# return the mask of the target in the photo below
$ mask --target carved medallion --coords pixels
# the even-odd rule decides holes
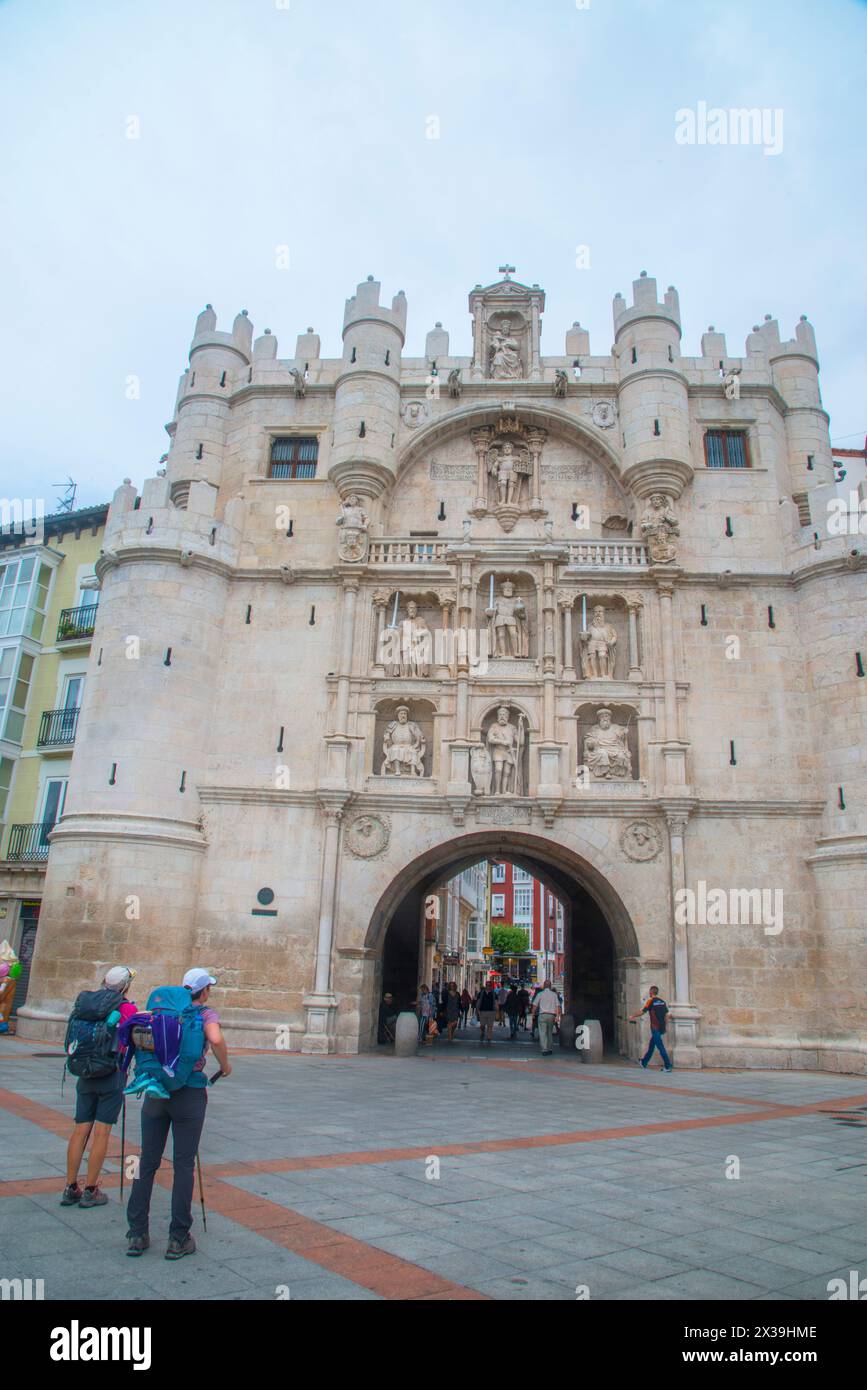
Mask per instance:
[[[613,402],[606,400],[598,400],[592,407],[591,416],[595,425],[599,428],[606,429],[614,426],[617,418],[616,407]]]
[[[635,861],[646,861],[656,858],[662,847],[662,839],[656,827],[649,821],[637,821],[629,824],[622,832],[620,838],[621,848],[626,856]]]
[[[428,406],[425,400],[414,399],[406,401],[403,405],[401,413],[405,425],[409,428],[415,428],[423,424],[428,415]]]
[[[390,823],[387,818],[376,815],[362,815],[355,818],[347,828],[345,836],[345,845],[353,855],[363,858],[371,858],[380,854],[387,848],[390,837]]]

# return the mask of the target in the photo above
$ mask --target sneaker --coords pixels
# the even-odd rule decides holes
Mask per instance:
[[[147,1084],[145,1092],[145,1096],[149,1098],[169,1100],[171,1095],[164,1086],[158,1081],[152,1081]]]
[[[123,1096],[131,1096],[139,1094],[147,1089],[152,1083],[150,1078],[143,1076],[133,1082],[124,1089]]]
[[[84,1191],[80,1199],[79,1205],[81,1209],[99,1206],[107,1204],[109,1200],[106,1194],[101,1191],[98,1186],[93,1187],[85,1187]]]
[[[671,1066],[668,1066],[664,1067],[664,1072],[668,1073],[673,1071],[673,1066],[669,1065]]]
[[[128,1232],[127,1235],[128,1244],[126,1252],[127,1256],[140,1256],[149,1248],[150,1244],[149,1235],[135,1236]]]
[[[165,1258],[171,1260],[175,1260],[196,1252],[196,1244],[194,1239],[190,1233],[182,1240],[175,1238],[170,1238],[166,1252]]]
[[[640,1059],[639,1064],[645,1071],[647,1069],[648,1063]]]
[[[60,1206],[69,1206],[74,1205],[80,1202],[82,1195],[82,1191],[76,1182],[65,1187],[60,1201]]]

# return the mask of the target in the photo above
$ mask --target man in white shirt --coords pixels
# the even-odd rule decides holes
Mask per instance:
[[[559,997],[553,989],[551,981],[546,979],[542,988],[536,996],[533,1002],[533,1011],[537,1021],[542,1055],[552,1055],[553,1031],[555,1022],[559,1021],[561,1014]]]

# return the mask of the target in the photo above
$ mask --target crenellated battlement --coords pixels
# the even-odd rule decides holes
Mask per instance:
[[[115,492],[110,508],[105,531],[105,555],[112,555],[131,547],[150,546],[162,552],[167,549],[180,552],[180,565],[190,564],[196,554],[230,566],[237,566],[243,533],[246,504],[240,495],[228,501],[222,520],[216,517],[217,490],[207,482],[194,481],[185,486],[182,497],[166,476],[156,476],[145,480],[140,494],[127,478]]]
[[[407,316],[407,300],[403,290],[398,291],[392,300],[391,309],[379,303],[381,282],[375,280],[372,276],[368,276],[366,281],[360,282],[355,295],[346,300],[343,326],[344,336],[349,328],[365,321],[385,324],[396,330],[401,335],[401,344],[405,339]]]
[[[615,296],[613,302],[613,316],[615,336],[619,335],[624,329],[644,319],[666,319],[676,327],[679,336],[681,329],[680,307],[678,294],[674,286],[669,286],[662,300],[658,299],[656,279],[642,270],[639,278],[633,281],[633,304],[628,306],[620,291]]]

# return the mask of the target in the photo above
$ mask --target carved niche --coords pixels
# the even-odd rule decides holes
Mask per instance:
[[[434,709],[429,701],[390,699],[379,702],[375,710],[374,743],[372,754],[372,772],[374,776],[389,780],[400,778],[409,783],[431,775],[433,756]]]
[[[578,776],[583,785],[624,783],[639,780],[638,737],[636,711],[631,707],[620,704],[599,704],[582,705],[578,710],[577,749]]]
[[[527,575],[496,574],[492,572],[481,576],[477,602],[479,606],[478,625],[487,629],[488,661],[492,668],[502,674],[526,674],[534,669],[533,659],[536,650],[537,610],[535,587]]]
[[[479,285],[470,293],[469,306],[474,318],[474,344],[473,375],[478,378],[507,382],[538,379],[540,372],[539,343],[544,294],[538,286],[529,287],[510,279],[512,267],[502,267],[506,278],[485,288]]]

